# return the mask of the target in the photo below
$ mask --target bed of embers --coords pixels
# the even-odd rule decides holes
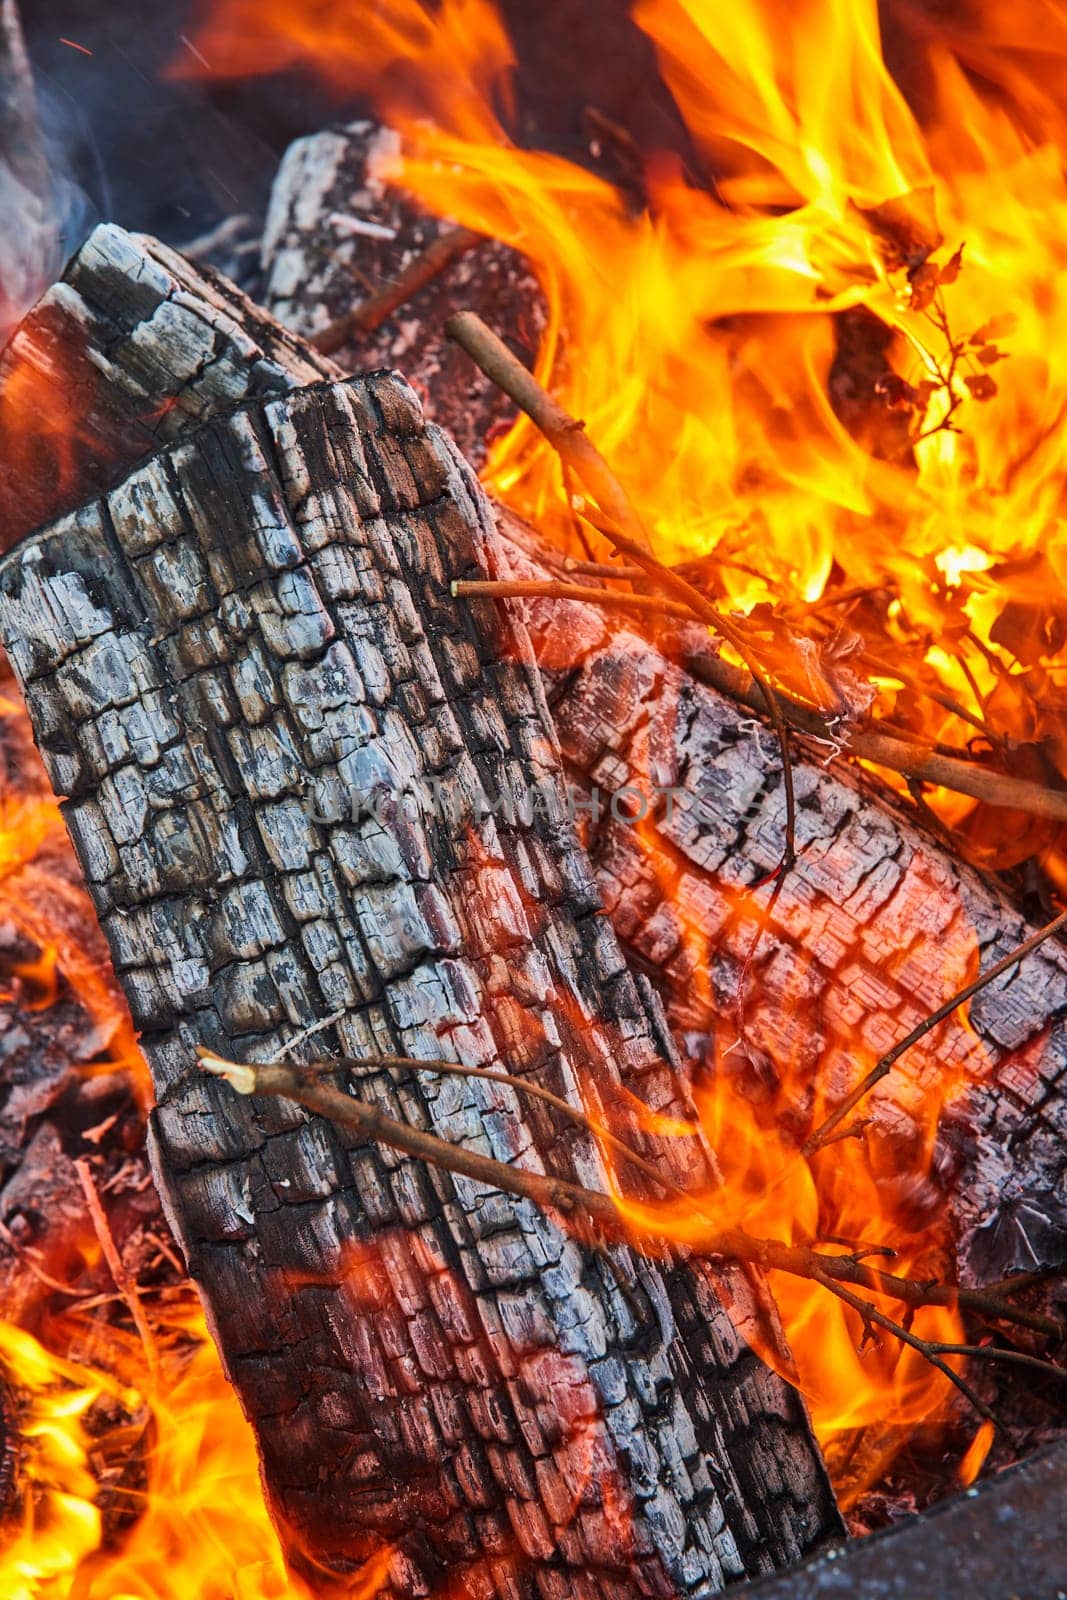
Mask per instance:
[[[1045,930],[1061,906],[1067,800],[1063,535],[1067,190],[1060,40],[1041,6],[893,10],[903,89],[883,64],[874,7],[644,0],[633,10],[685,132],[672,151],[645,147],[610,115],[586,107],[580,161],[531,148],[510,90],[513,45],[489,0],[318,5],[301,0],[212,0],[174,50],[173,76],[227,80],[298,70],[321,85],[327,130],[288,151],[264,218],[237,218],[187,247],[193,275],[218,269],[343,372],[397,368],[456,439],[505,513],[507,569],[493,575],[527,620],[573,782],[652,796],[634,822],[583,812],[582,832],[623,951],[662,998],[721,1183],[695,1205],[614,1197],[629,1232],[697,1250],[712,1228],[834,1253],[922,1288],[921,1304],[772,1269],[769,1278],[816,1437],[851,1532],[864,1533],[929,1505],[1062,1436],[1067,1094],[1067,952]],[[153,1188],[144,1142],[153,1084],[14,681],[6,679],[0,715],[4,804],[0,821],[0,1269],[4,1284],[0,1584],[5,1596],[301,1598],[316,1582],[289,1569],[263,1501],[254,1446]],[[87,420],[93,406],[32,317],[0,368],[0,501],[5,546],[122,477]],[[446,336],[447,318],[474,310],[615,470],[610,484],[574,443],[555,448],[478,343]],[[692,681],[726,697],[737,715],[714,730],[722,774],[692,835],[664,820],[663,794],[687,789],[703,724]],[[622,744],[596,740],[598,662],[616,651],[632,664],[607,718]],[[387,1543],[344,1583],[344,1594],[371,1596],[396,1579]],[[923,1023],[999,961],[1004,973],[928,1031]],[[656,1138],[693,1132],[648,1113]],[[146,424],[168,441],[168,397]],[[619,539],[646,539],[651,565]]]

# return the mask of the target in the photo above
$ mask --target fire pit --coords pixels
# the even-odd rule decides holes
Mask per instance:
[[[0,1571],[16,1596],[698,1597],[761,1578],[771,1594],[939,1592],[959,1570],[976,1596],[1054,1594],[1063,1475],[1067,957],[1060,848],[1067,803],[1061,731],[1059,226],[1064,203],[1056,44],[1038,11],[888,9],[813,5],[803,15],[666,0],[604,10],[596,62],[571,59],[590,15],[469,0],[205,0],[168,35],[158,95],[186,115],[221,94],[246,138],[251,105],[323,102],[261,202],[157,239],[108,218],[63,263],[58,163],[11,0],[3,8],[3,171],[22,234],[1,288],[10,335],[0,358],[0,634],[12,675],[5,692],[0,1147]],[[103,23],[59,47],[93,64]]]

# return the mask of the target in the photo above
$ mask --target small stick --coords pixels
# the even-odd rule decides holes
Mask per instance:
[[[1067,793],[985,768],[976,762],[940,755],[922,744],[909,742],[880,732],[876,727],[836,732],[822,713],[788,698],[779,691],[772,691],[790,726],[797,732],[837,746],[857,759],[967,795],[988,804],[1067,823]],[[686,657],[684,664],[693,676],[757,713],[764,713],[765,704],[744,672],[720,658],[704,654]]]
[[[826,1138],[877,1083],[885,1077],[904,1053],[950,1016],[957,1008],[971,999],[997,978],[1024,959],[1048,939],[1067,926],[1067,911],[1064,911],[936,1009],[885,1054],[855,1088],[822,1123],[803,1145],[803,1153],[810,1156],[826,1142]]]
[[[797,833],[797,799],[793,793],[793,770],[789,755],[789,735],[782,714],[741,633],[695,586],[654,558],[645,529],[614,472],[584,432],[584,423],[570,416],[473,310],[462,310],[445,322],[445,331],[499,389],[503,390],[540,430],[566,466],[572,467],[600,508],[600,516],[590,507],[574,507],[599,533],[603,533],[622,555],[628,555],[656,583],[683,603],[736,650],[758,686],[782,751],[782,785],[785,791],[785,847],[774,877],[784,878],[793,863]]]
[[[440,234],[400,272],[396,279],[380,288],[347,313],[329,323],[311,338],[310,343],[323,354],[332,355],[360,335],[375,331],[398,310],[438,276],[447,266],[485,240],[485,236],[470,229],[460,227]]]
[[[451,1072],[494,1079],[550,1102],[577,1124],[599,1136],[598,1123],[541,1087],[492,1069],[465,1068],[461,1064],[392,1056],[366,1060],[339,1058],[297,1067],[287,1061],[247,1064],[233,1063],[202,1047],[199,1056],[203,1070],[225,1079],[238,1093],[275,1095],[293,1101],[365,1136],[444,1170],[453,1171],[541,1206],[575,1216],[587,1215],[616,1239],[631,1241],[613,1197],[558,1178],[548,1177],[472,1152],[395,1119],[354,1096],[314,1081],[322,1072],[376,1070],[382,1067]],[[759,1238],[735,1227],[710,1232],[701,1253],[747,1262],[811,1281],[823,1275],[884,1294],[912,1307],[938,1305],[971,1309],[1062,1339],[1067,1331],[1060,1322],[1007,1304],[995,1296],[940,1284],[915,1282],[869,1267],[854,1255],[834,1256],[805,1247]],[[612,1143],[660,1186],[706,1217],[697,1197],[651,1166],[627,1144],[611,1135]],[[676,1248],[668,1231],[649,1233],[668,1254]]]
[[[646,552],[649,547],[648,535],[612,469],[584,432],[584,423],[570,416],[543,388],[500,339],[474,312],[462,311],[450,316],[445,325],[446,335],[463,348],[479,368],[531,419],[601,508],[605,515]]]
[[[669,615],[693,621],[691,610],[681,603],[654,595],[621,593],[604,589],[547,580],[456,580],[451,583],[451,594],[458,598],[548,598],[588,604],[609,608]]]
[[[845,743],[852,756],[926,782],[949,788],[986,803],[1062,822],[1067,821],[1067,794],[1020,779],[871,730],[849,732],[843,741],[820,712],[800,705],[765,685],[737,628],[681,576],[657,563],[658,573],[649,568],[648,537],[613,473],[582,431],[582,425],[557,404],[475,313],[461,311],[447,321],[446,331],[480,367],[526,413],[597,500],[605,519],[586,507],[582,514],[620,550],[626,549],[613,534],[632,535],[638,548],[633,557],[643,572],[672,580],[672,593],[682,599],[680,585],[714,616],[701,618],[727,638],[748,666],[751,679],[727,662],[702,656],[686,662],[693,674],[756,711],[768,715],[781,741],[780,718],[793,728],[834,745]],[[787,759],[782,763],[788,805],[793,773]]]
[[[498,1069],[473,1067],[442,1058],[420,1058],[387,1055],[370,1059],[339,1057],[305,1065],[303,1071],[316,1074],[347,1070],[357,1074],[377,1069],[429,1071],[441,1075],[450,1075],[501,1084],[517,1092],[548,1104],[595,1138],[602,1140],[645,1174],[660,1188],[689,1200],[691,1196],[642,1157],[633,1147],[611,1132],[603,1122],[590,1116],[543,1086]]]
[[[593,561],[580,561],[568,556],[563,563],[564,571],[570,574],[597,577],[607,579],[632,581],[640,579],[644,576],[643,569],[635,565],[615,565]]]
[[[89,1161],[79,1157],[74,1164],[82,1188],[93,1227],[116,1288],[127,1306],[144,1348],[149,1372],[154,1379],[159,1377],[159,1356],[155,1338],[144,1311],[137,1284],[127,1269],[110,1228],[93,1176]]]
[[[918,1337],[900,1323],[889,1317],[870,1302],[825,1277],[818,1280],[833,1294],[858,1312],[867,1328],[875,1324],[890,1332],[902,1342],[919,1353],[955,1386],[985,1419],[996,1424],[996,1416],[966,1380],[953,1370],[944,1359],[935,1345]]]
[[[390,1117],[381,1107],[373,1106],[331,1086],[309,1082],[301,1070],[285,1062],[241,1064],[225,1060],[209,1050],[200,1049],[200,1062],[205,1071],[224,1078],[236,1092],[246,1095],[269,1095],[289,1099],[363,1136],[366,1140],[381,1143],[429,1164],[529,1200],[540,1207],[566,1214],[587,1214],[618,1239],[623,1237],[623,1226],[611,1196],[586,1189],[567,1180],[538,1174],[517,1166],[509,1166]]]
[[[818,740],[841,746],[841,752],[921,781],[952,789],[988,804],[1067,822],[1067,794],[987,768],[973,761],[936,752],[927,745],[881,731],[881,724],[835,732],[824,714],[774,689],[770,690],[790,729]],[[515,582],[453,584],[454,594],[537,595],[641,613],[673,615],[682,620],[698,620],[682,602],[620,592],[585,586],[528,582]],[[684,664],[693,676],[758,714],[766,714],[766,702],[745,672],[717,656],[688,656]],[[568,557],[563,569],[584,575],[634,579],[645,575],[644,568],[577,562]]]

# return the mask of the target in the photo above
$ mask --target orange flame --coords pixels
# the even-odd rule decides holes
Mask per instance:
[[[107,1364],[89,1365],[55,1354],[23,1330],[0,1323],[0,1361],[19,1399],[21,1519],[0,1537],[0,1590],[7,1600],[65,1600],[82,1595],[108,1600],[311,1600],[311,1590],[287,1570],[263,1501],[253,1434],[221,1369],[196,1298],[188,1290],[167,1310],[163,1370],[152,1377],[142,1348],[109,1331]],[[145,1451],[146,1486],[122,1490],[118,1512],[125,1527],[106,1536],[95,1466],[102,1452],[134,1448],[139,1438]],[[345,1586],[346,1600],[369,1600],[384,1583],[392,1551],[385,1547]],[[104,1404],[124,1419],[103,1433],[90,1419]],[[56,1345],[78,1338],[70,1324],[53,1329]]]
[[[531,259],[551,307],[537,368],[610,458],[664,558],[716,554],[715,585],[738,607],[780,598],[812,602],[833,582],[880,592],[876,617],[852,616],[881,655],[879,708],[928,738],[963,745],[978,724],[991,739],[1048,737],[1048,755],[1067,772],[1067,747],[1049,705],[1048,673],[1063,666],[1067,626],[1041,624],[1067,564],[1057,526],[1065,473],[1060,439],[1067,406],[1063,256],[1067,225],[1062,98],[1055,90],[1066,28],[1044,5],[982,3],[979,24],[953,32],[906,13],[916,80],[926,86],[921,122],[883,64],[875,0],[809,0],[788,9],[772,0],[642,0],[634,10],[718,189],[694,186],[671,161],[650,157],[645,176],[648,205],[637,212],[612,184],[561,158],[515,148],[502,123],[510,45],[488,0],[450,0],[434,10],[415,1],[213,0],[194,43],[215,74],[260,72],[304,62],[333,87],[369,92],[404,136],[395,177],[430,208],[508,242]],[[852,308],[879,318],[895,375],[872,405],[905,410],[909,427],[878,460],[852,438],[830,404],[837,314]],[[494,491],[565,541],[570,529],[557,460],[523,419],[493,448],[485,479]],[[1001,862],[1048,842],[1049,830],[974,825],[973,849]],[[920,725],[886,657],[941,699],[925,701]],[[939,231],[963,256],[938,281],[926,257]],[[936,791],[929,798],[953,824],[964,822],[974,806]],[[183,55],[181,71],[201,71],[195,55]]]
[[[85,1072],[127,1069],[142,1105],[150,1104],[150,1082],[124,998],[111,969],[91,901],[78,876],[59,808],[30,740],[24,708],[0,697],[0,733],[18,748],[19,784],[0,787],[0,918],[36,948],[37,956],[15,964],[12,972],[34,991],[28,1002],[34,1010],[53,1003],[61,979],[76,996],[91,1024],[86,1053],[105,1058]]]

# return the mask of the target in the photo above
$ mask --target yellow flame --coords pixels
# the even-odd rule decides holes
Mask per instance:
[[[253,1436],[222,1370],[195,1297],[189,1289],[166,1313],[165,1358],[160,1378],[151,1378],[142,1349],[111,1330],[105,1335],[107,1366],[92,1367],[52,1352],[23,1330],[0,1323],[0,1360],[18,1405],[20,1516],[0,1529],[0,1591],[7,1600],[187,1600],[311,1600],[311,1589],[287,1570],[263,1498]],[[107,1443],[108,1429],[90,1419],[94,1405],[105,1399],[128,1420],[110,1424],[120,1444],[143,1440],[147,1482],[120,1495],[120,1531],[105,1540],[94,1458]],[[347,1583],[348,1600],[369,1600],[385,1582],[391,1551],[386,1547]],[[54,1330],[57,1342],[66,1342],[77,1330],[65,1323]]]

